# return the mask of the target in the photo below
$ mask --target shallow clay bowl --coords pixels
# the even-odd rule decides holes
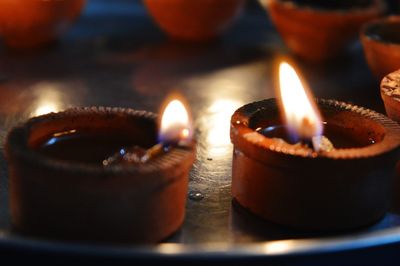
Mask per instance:
[[[111,243],[154,243],[164,239],[179,229],[184,219],[188,182],[188,173],[194,159],[194,148],[176,148],[155,158],[147,163],[135,165],[129,164],[106,166],[71,160],[65,160],[41,153],[38,149],[51,136],[72,131],[95,134],[99,132],[109,137],[122,133],[130,137],[138,145],[151,146],[157,143],[156,116],[152,113],[119,108],[77,108],[58,113],[54,113],[34,118],[11,130],[6,140],[5,149],[9,172],[9,189],[12,227],[15,232],[25,235],[44,238],[73,241]],[[88,151],[76,150],[76,157],[80,156]]]
[[[274,125],[282,125],[277,105],[274,98],[245,105],[234,113],[231,120],[231,140],[234,146],[232,177],[232,195],[237,202],[255,214],[269,221],[297,229],[312,231],[330,231],[347,230],[369,225],[381,219],[389,208],[392,180],[400,149],[400,127],[397,123],[382,115],[360,107],[332,100],[318,100],[318,105],[326,123],[324,132],[332,134],[331,139],[335,146],[338,135],[346,136],[354,144],[346,148],[339,148],[331,151],[317,153],[313,149],[303,145],[293,145],[276,138],[268,137],[259,133],[259,128],[267,128]]]
[[[376,77],[380,79],[392,72],[400,68],[400,16],[392,16],[387,18],[376,20],[366,24],[362,29],[360,33],[365,55],[370,68]]]
[[[205,41],[213,39],[219,35],[231,25],[233,21],[237,18],[244,6],[245,0],[189,0],[143,0],[150,14],[155,21],[167,34],[175,39],[194,41]]]
[[[381,97],[384,103],[386,112],[388,116],[399,123],[400,123],[400,69],[386,75],[382,80],[380,87]],[[395,201],[397,209],[400,209],[400,160],[397,164],[397,176],[398,176],[395,188],[397,189],[396,201]]]
[[[384,12],[384,4],[382,0],[336,1],[304,0],[260,0],[267,8],[271,18],[282,38],[290,50],[296,55],[305,60],[314,62],[323,61],[337,56],[346,50],[349,43],[356,38],[360,28],[364,23],[372,19],[376,18]]]
[[[382,99],[384,103],[387,115],[395,121],[400,122],[400,69],[387,75],[382,79],[381,84],[381,91],[380,89]]]
[[[45,1],[41,0],[0,0],[0,34],[7,46],[14,48],[34,48],[43,46],[52,42],[62,35],[81,12],[86,0],[49,0]]]

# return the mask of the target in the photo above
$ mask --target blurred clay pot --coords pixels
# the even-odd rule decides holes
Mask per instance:
[[[86,0],[49,0],[45,1],[41,0],[0,0],[0,33],[7,46],[14,48],[33,48],[45,45],[57,39],[70,25],[80,14]]]
[[[261,0],[267,8],[272,20],[281,36],[286,44],[294,54],[305,60],[317,62],[332,58],[343,52],[350,42],[356,38],[360,28],[364,23],[381,15],[385,9],[385,5],[382,0],[358,1],[322,1],[306,0],[302,1],[286,0]]]
[[[400,68],[400,16],[393,16],[377,20],[376,20],[366,24],[361,31],[361,38],[364,49],[364,52],[368,63],[375,76],[379,79]]]
[[[143,0],[149,12],[157,24],[169,35],[174,38],[179,39],[193,41],[203,41],[213,39],[230,26],[243,8],[245,0],[171,0]]]

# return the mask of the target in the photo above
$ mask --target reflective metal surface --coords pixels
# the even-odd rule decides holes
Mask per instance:
[[[198,154],[191,173],[186,220],[180,231],[162,244],[150,247],[85,246],[76,244],[58,243],[23,238],[9,231],[9,216],[7,198],[7,177],[5,160],[1,157],[0,208],[0,249],[26,249],[60,253],[73,253],[103,256],[134,258],[148,256],[222,258],[250,257],[263,258],[300,254],[309,255],[362,249],[400,243],[400,217],[392,211],[378,224],[357,231],[333,233],[328,235],[312,234],[288,229],[258,219],[232,201],[230,193],[232,147],[229,137],[229,119],[234,110],[246,103],[275,96],[272,85],[274,59],[287,51],[264,12],[255,2],[250,2],[246,11],[236,24],[221,38],[209,44],[188,44],[171,41],[154,25],[140,2],[133,0],[89,0],[85,12],[68,34],[54,46],[41,51],[20,53],[0,46],[0,128],[2,144],[7,131],[15,124],[33,116],[74,106],[121,106],[158,112],[159,105],[170,92],[178,91],[188,99],[195,120]],[[373,79],[364,60],[360,44],[355,44],[347,55],[322,65],[309,65],[298,61],[299,68],[317,97],[332,98],[358,104],[382,112],[378,82]]]

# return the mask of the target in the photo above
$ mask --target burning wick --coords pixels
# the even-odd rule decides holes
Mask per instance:
[[[312,146],[315,151],[320,152],[330,152],[334,150],[335,148],[331,141],[325,136],[323,135],[321,136],[314,136],[312,139]]]
[[[147,149],[137,146],[127,148],[123,148],[118,152],[102,161],[104,166],[108,166],[123,163],[143,164],[167,152],[175,147],[188,148],[192,146],[191,140],[192,138],[192,131],[189,115],[185,107],[181,101],[174,99],[167,104],[163,112],[160,123],[159,138],[159,143]]]
[[[317,152],[325,152],[333,150],[334,148],[331,142],[323,134],[323,125],[320,113],[313,99],[313,96],[307,86],[304,86],[294,68],[285,62],[282,62],[279,67],[279,87],[278,96],[280,101],[280,105],[288,130],[289,135],[297,142],[303,143],[312,148]]]
[[[159,143],[148,149],[145,149],[139,146],[135,146],[128,148],[123,148],[118,152],[104,160],[103,161],[103,166],[108,166],[123,163],[132,163],[139,164],[148,162],[149,160],[162,154],[166,152],[169,147],[165,147],[162,143]]]
[[[283,142],[297,146],[301,146],[312,147],[314,151],[323,152],[329,152],[334,150],[335,148],[330,140],[325,136],[315,136],[310,140],[292,140],[288,134],[288,127],[284,125],[277,125],[275,126],[269,126],[265,128],[257,128],[255,131],[264,136],[276,140],[274,141],[279,141]]]

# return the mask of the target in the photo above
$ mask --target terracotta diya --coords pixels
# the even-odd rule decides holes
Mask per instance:
[[[381,96],[384,103],[387,115],[395,121],[400,122],[400,69],[391,73],[390,73],[383,78],[381,82]]]
[[[400,68],[400,16],[392,16],[387,18],[376,20],[366,24],[361,31],[361,38],[366,59],[370,68],[376,77],[380,79],[392,72]]]
[[[387,75],[382,79],[380,87],[381,97],[384,103],[386,112],[389,117],[394,120],[400,123],[400,69]],[[400,176],[400,160],[397,164],[397,175]],[[399,187],[396,182],[396,188]],[[400,202],[397,199],[396,202]]]
[[[317,62],[332,58],[343,52],[350,42],[356,38],[360,28],[364,23],[372,19],[376,18],[384,12],[385,6],[383,0],[362,0],[350,1],[346,0],[334,1],[304,0],[261,0],[266,6],[272,20],[281,36],[288,47],[292,52],[305,60]]]
[[[178,39],[193,41],[204,41],[212,39],[216,37],[232,24],[237,17],[244,6],[245,0],[189,0],[143,0],[150,14],[157,24],[171,37]]]
[[[28,48],[43,46],[57,39],[79,15],[85,3],[85,0],[22,0],[0,0],[0,35],[4,40],[7,46],[15,48]]]
[[[156,115],[149,112],[118,108],[75,108],[34,118],[11,130],[5,144],[6,157],[9,164],[9,186],[12,227],[17,233],[31,236],[64,240],[91,242],[112,242],[151,243],[163,240],[177,230],[183,222],[188,185],[188,173],[194,160],[195,154],[188,117],[182,105],[173,100],[163,114],[169,113],[169,118],[163,117],[161,128],[162,142],[158,140]]]
[[[314,105],[311,97],[302,88],[302,84],[293,69],[282,63],[281,70],[281,103],[284,107],[285,116],[281,119],[277,101],[273,99],[256,102],[243,106],[234,113],[231,120],[231,140],[234,146],[232,177],[232,195],[237,202],[255,214],[270,221],[298,229],[320,231],[349,229],[367,225],[377,221],[385,214],[389,207],[392,175],[396,161],[399,157],[400,135],[400,125],[382,115],[367,109],[349,104],[332,100],[319,100]],[[297,139],[285,132],[297,132]]]

